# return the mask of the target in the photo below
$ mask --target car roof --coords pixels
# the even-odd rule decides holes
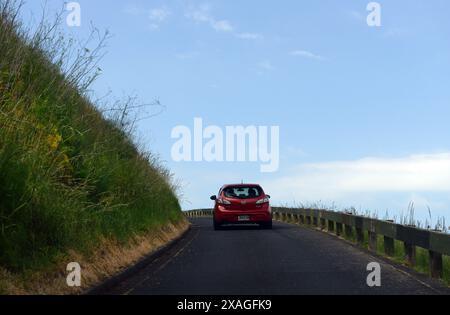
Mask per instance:
[[[262,187],[258,184],[227,184],[223,186],[222,185],[222,189],[224,189],[230,187]]]

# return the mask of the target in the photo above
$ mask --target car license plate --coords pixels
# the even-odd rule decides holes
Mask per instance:
[[[250,216],[238,216],[238,221],[242,221],[240,222],[245,221],[250,221]]]

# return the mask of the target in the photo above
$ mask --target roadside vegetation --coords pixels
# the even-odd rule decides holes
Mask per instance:
[[[161,164],[155,156],[138,148],[134,141],[132,129],[134,121],[129,121],[129,104],[111,107],[112,115],[103,115],[89,96],[88,89],[98,74],[98,61],[103,51],[105,37],[93,30],[92,39],[98,43],[94,46],[78,46],[72,40],[64,38],[57,22],[50,24],[43,20],[34,32],[29,31],[19,22],[20,2],[4,0],[0,1],[0,268],[9,273],[25,275],[51,267],[70,250],[87,254],[105,237],[125,244],[133,236],[147,233],[168,224],[180,222],[183,218],[170,173]]]
[[[416,271],[427,275],[431,275],[430,267],[429,254],[428,250],[416,246],[416,262],[414,266],[410,266],[407,260],[403,242],[398,240],[394,240],[394,252],[392,257],[385,255],[384,242],[384,238],[382,235],[378,235],[377,244],[377,254],[386,258],[390,259],[396,263],[410,267]],[[450,286],[450,257],[443,254],[443,276],[442,281],[448,286]],[[343,233],[342,237],[351,242],[356,244],[356,233],[353,228],[352,235],[349,237],[344,234]],[[362,247],[368,250],[369,246],[368,242],[369,236],[367,231],[365,231],[364,240]]]

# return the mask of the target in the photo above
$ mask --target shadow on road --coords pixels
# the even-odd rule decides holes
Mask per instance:
[[[251,224],[253,225],[247,224],[249,225],[243,224],[241,225],[225,225],[221,227],[219,231],[228,231],[247,230],[265,230],[269,231],[272,229],[266,229],[263,227],[256,224],[255,225]],[[274,226],[273,225],[272,230],[278,229],[277,230],[281,228],[278,226]]]

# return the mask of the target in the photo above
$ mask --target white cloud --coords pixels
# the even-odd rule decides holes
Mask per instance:
[[[213,21],[211,24],[213,28],[217,31],[226,32],[232,32],[234,29],[230,22],[226,20],[222,20],[218,21]]]
[[[150,10],[149,13],[149,19],[152,21],[158,22],[162,22],[166,20],[171,14],[171,13],[167,8],[163,7],[161,8],[155,8]]]
[[[441,154],[415,155],[402,158],[389,159],[383,158],[365,158],[360,160],[302,164],[294,168],[289,175],[270,181],[266,184],[279,199],[291,199],[295,197],[299,199],[322,200],[326,198],[336,199],[349,194],[399,192],[413,193],[418,192],[450,192],[450,152]]]
[[[199,7],[194,9],[189,10],[185,15],[187,18],[191,19],[196,22],[200,23],[201,22],[206,22],[210,23],[214,20],[210,14],[210,7],[207,5],[203,5]]]
[[[260,34],[256,33],[242,32],[238,32],[232,23],[232,22],[226,19],[218,19],[214,17],[211,13],[211,9],[209,5],[203,5],[198,7],[192,8],[185,13],[185,17],[197,23],[203,23],[207,24],[217,32],[221,32],[232,33],[237,37],[241,39],[248,40],[254,40],[261,39],[264,37]]]
[[[292,56],[295,56],[307,58],[319,60],[324,60],[325,58],[321,56],[305,50],[297,50],[290,52],[291,57]]]
[[[210,6],[204,5],[189,11],[185,15],[186,17],[198,23],[206,23],[210,25],[213,29],[219,32],[231,32],[235,29],[228,20],[217,20],[211,15],[210,10]]]
[[[172,12],[166,7],[154,8],[149,10],[141,8],[135,5],[128,5],[124,10],[125,13],[134,16],[148,15],[146,16],[150,22],[148,26],[148,29],[153,31],[159,29],[161,24],[168,19]]]
[[[236,34],[236,36],[241,39],[254,40],[258,40],[263,39],[263,36],[261,34],[255,33],[240,33]]]
[[[171,12],[168,8],[164,7],[160,7],[162,8],[157,8],[151,9],[148,13],[148,19],[150,20],[149,29],[153,31],[159,29],[161,24],[167,20],[171,14]]]

